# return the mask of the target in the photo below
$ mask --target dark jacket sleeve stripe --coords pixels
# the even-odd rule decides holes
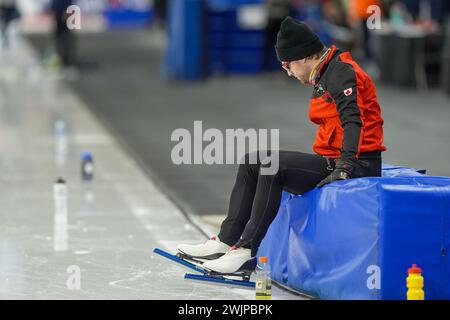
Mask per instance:
[[[357,80],[356,73],[352,65],[342,62],[338,62],[334,67],[331,74],[328,90],[335,101],[338,110],[342,128],[343,128],[343,140],[341,152],[341,158],[346,159],[357,158],[359,154],[360,137],[362,136],[362,122],[360,108],[358,104]]]

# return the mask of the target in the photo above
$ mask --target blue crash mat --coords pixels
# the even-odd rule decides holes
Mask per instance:
[[[272,278],[281,283],[322,299],[405,299],[407,270],[413,263],[417,263],[423,270],[422,274],[425,280],[425,299],[450,299],[450,263],[447,251],[450,244],[450,178],[424,175],[422,170],[383,164],[383,177],[361,178],[335,182],[320,189],[316,188],[301,196],[284,192],[278,215],[271,225],[260,247],[258,255],[268,255],[272,273]]]

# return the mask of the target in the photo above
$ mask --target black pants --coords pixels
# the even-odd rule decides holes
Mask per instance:
[[[260,175],[260,167],[264,165],[258,155],[257,164],[249,164],[249,153],[239,166],[237,177],[231,194],[227,218],[223,222],[218,236],[221,241],[231,246],[235,245],[241,247],[252,249],[252,256],[256,255],[260,244],[278,211],[283,190],[296,194],[303,194],[312,189],[334,169],[334,161],[327,161],[327,158],[317,155],[291,151],[279,151],[279,169],[277,173],[272,175]],[[362,153],[358,159],[367,163],[367,169],[362,176],[381,176],[381,156],[379,151],[372,153]]]

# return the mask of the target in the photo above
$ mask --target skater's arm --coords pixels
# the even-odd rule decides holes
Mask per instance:
[[[359,151],[360,140],[363,128],[358,100],[360,100],[360,94],[357,90],[357,77],[356,73],[351,65],[346,63],[341,62],[341,63],[336,64],[332,73],[328,90],[335,101],[343,130],[343,139],[341,151],[341,160],[346,161],[353,161],[358,159],[360,150]]]
[[[352,178],[356,168],[359,166],[358,162],[360,141],[363,129],[360,110],[360,106],[358,104],[359,94],[357,91],[357,76],[352,66],[345,63],[338,63],[333,71],[328,89],[336,104],[343,131],[343,138],[341,150],[341,156],[337,163],[334,171],[317,185],[319,187],[337,180],[342,180]]]

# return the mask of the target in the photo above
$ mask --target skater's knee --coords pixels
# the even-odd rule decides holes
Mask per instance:
[[[275,176],[279,175],[279,158],[277,153],[273,153],[269,156],[267,156],[261,159],[260,174],[261,175],[266,175]]]

